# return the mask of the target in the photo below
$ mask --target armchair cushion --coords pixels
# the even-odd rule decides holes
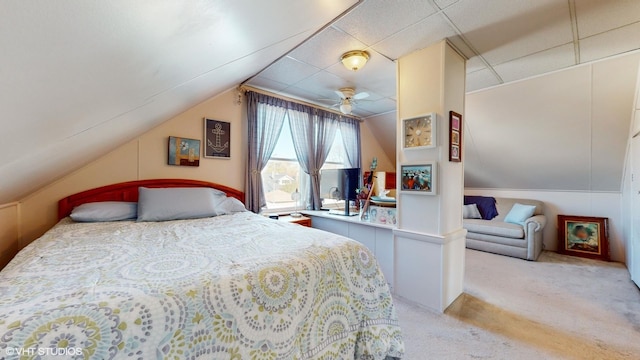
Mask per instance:
[[[490,221],[474,219],[467,219],[463,221],[465,229],[469,232],[480,234],[491,235],[519,239],[523,239],[525,236],[524,229],[522,225],[496,221]]]

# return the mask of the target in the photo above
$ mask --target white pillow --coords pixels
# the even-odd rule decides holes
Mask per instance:
[[[463,205],[463,219],[482,219],[482,217],[476,204],[470,204],[466,205]]]
[[[87,203],[74,207],[70,216],[75,222],[104,222],[125,220],[136,219],[137,215],[137,203],[133,202],[103,201],[105,202],[97,202]]]
[[[220,198],[218,198],[217,203],[215,209],[218,215],[233,214],[231,213],[242,212],[247,211],[244,205],[238,200],[234,198],[230,197],[225,197],[220,202]]]
[[[138,214],[137,221],[163,221],[209,217],[218,215],[215,208],[217,202],[216,198],[220,197],[219,191],[209,188],[149,188],[139,187]]]

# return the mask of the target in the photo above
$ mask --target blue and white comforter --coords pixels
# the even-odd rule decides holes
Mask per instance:
[[[154,223],[120,222],[86,224],[64,219],[47,233],[21,251],[0,274],[0,359],[42,358],[61,353],[66,356],[57,358],[102,359],[154,358],[173,359],[390,359],[403,357],[404,347],[390,292],[380,269],[372,254],[357,242],[335,235],[246,213],[211,218]]]

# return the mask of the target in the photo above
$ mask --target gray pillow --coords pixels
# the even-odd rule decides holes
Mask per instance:
[[[137,203],[133,202],[103,201],[105,202],[97,202],[87,203],[74,207],[70,216],[75,222],[104,222],[125,220],[136,219],[137,215]]]
[[[463,205],[463,219],[482,219],[482,217],[476,204],[470,204],[466,205]]]
[[[224,198],[219,198],[215,209],[218,215],[232,214],[238,212],[242,212],[247,211],[244,205],[237,199],[230,197],[226,197]]]
[[[209,217],[218,215],[215,209],[216,200],[215,199],[221,195],[215,193],[219,191],[209,188],[149,188],[139,187],[138,214],[137,221],[163,221]]]

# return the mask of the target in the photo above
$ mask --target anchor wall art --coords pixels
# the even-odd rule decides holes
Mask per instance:
[[[230,159],[230,123],[222,121],[204,118],[204,134],[205,132],[204,141],[205,144],[204,149],[204,157],[209,158],[221,158]]]

